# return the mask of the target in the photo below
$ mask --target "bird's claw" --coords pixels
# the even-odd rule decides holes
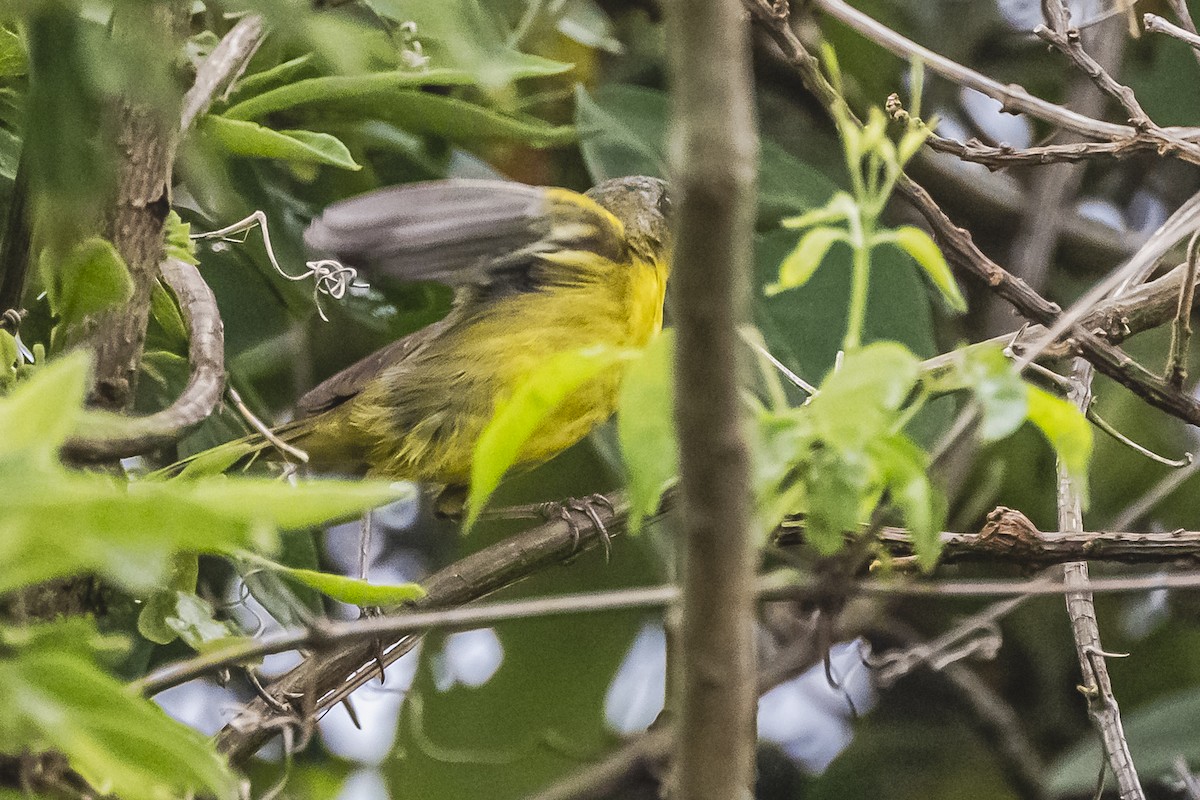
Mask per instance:
[[[574,514],[583,514],[593,527],[601,541],[604,549],[606,563],[611,559],[611,535],[597,509],[602,507],[613,513],[615,509],[611,501],[605,495],[597,493],[583,498],[571,498],[561,501],[552,501],[541,504],[540,511],[547,520],[560,519],[568,525],[571,533],[573,545],[571,557],[577,556],[581,541],[581,533],[579,525]]]

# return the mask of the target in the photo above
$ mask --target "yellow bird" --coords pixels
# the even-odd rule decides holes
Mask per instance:
[[[334,204],[312,223],[304,238],[310,248],[370,274],[447,283],[456,289],[453,308],[444,319],[377,351],[318,385],[298,401],[299,418],[275,431],[280,438],[307,452],[315,469],[423,482],[448,487],[444,499],[461,498],[470,476],[474,446],[500,400],[510,395],[529,373],[552,356],[596,345],[640,348],[661,331],[665,288],[670,267],[669,203],[665,183],[652,177],[628,177],[603,182],[586,193],[500,181],[461,179],[402,185]],[[579,389],[548,417],[523,446],[517,463],[528,465],[546,461],[579,440],[614,412],[621,373],[613,368]],[[271,446],[259,436],[231,443],[241,458]]]

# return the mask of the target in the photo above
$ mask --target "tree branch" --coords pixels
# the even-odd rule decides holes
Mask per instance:
[[[751,458],[742,395],[745,375],[738,326],[746,318],[751,262],[758,138],[755,124],[748,27],[738,0],[674,0],[667,4],[667,38],[673,105],[671,141],[673,190],[676,194],[674,269],[671,288],[676,313],[675,408],[680,454],[680,502],[684,551],[681,647],[681,696],[677,698],[680,721],[673,780],[679,800],[729,800],[750,795],[754,784],[755,720],[754,588],[757,566],[750,473]]]
[[[265,22],[260,14],[247,14],[235,24],[212,51],[198,70],[193,86],[184,96],[180,124],[180,132],[185,134],[208,109],[217,94],[225,90],[240,77],[265,37]]]
[[[1139,132],[1135,127],[1098,120],[1036,97],[1020,86],[1003,84],[915,43],[841,0],[811,0],[811,5],[903,59],[917,58],[936,73],[959,85],[974,89],[1000,102],[1008,113],[1025,113],[1065,130],[1072,131],[1088,138],[1112,141],[1130,140],[1137,137]],[[1160,129],[1165,136],[1187,142],[1200,138],[1200,130],[1187,127],[1165,127]],[[1200,156],[1200,149],[1189,148],[1178,153],[1184,159],[1196,163]],[[757,19],[764,22],[762,13],[754,13]],[[771,9],[777,19],[781,12]]]
[[[120,105],[117,141],[120,157],[116,205],[109,224],[108,236],[128,266],[134,287],[128,303],[87,321],[87,330],[95,353],[94,380],[88,404],[111,411],[123,411],[132,401],[146,333],[151,293],[157,280],[163,256],[163,225],[170,208],[171,173],[176,141],[175,122],[157,108],[125,102]],[[190,3],[179,0],[164,0],[148,9],[128,12],[150,15],[150,27],[162,52],[173,52],[185,26]],[[124,46],[148,46],[152,43],[125,41]],[[123,25],[119,19],[114,24],[119,36]]]
[[[1083,679],[1080,690],[1087,699],[1088,714],[1099,733],[1122,800],[1144,800],[1144,795],[1123,729],[1122,722],[1107,670],[1092,593],[1085,588],[1089,581],[1087,561],[1065,563],[1062,569],[1063,583],[1072,589],[1066,596],[1066,604]],[[1068,533],[1082,532],[1083,491],[1061,461],[1058,465],[1058,515],[1060,528]],[[1071,399],[1082,411],[1090,404],[1092,369],[1085,361],[1076,358],[1071,379],[1074,384]]]
[[[217,734],[217,747],[235,764],[245,760],[280,730],[280,721],[292,716],[323,713],[379,674],[380,665],[388,666],[415,646],[419,636],[380,636],[378,640],[313,653],[305,661],[275,681],[267,690],[270,701],[259,698],[243,706],[234,719]],[[565,562],[600,543],[600,533],[587,522],[577,529],[564,520],[553,520],[508,538],[443,568],[422,582],[427,594],[410,608],[418,611],[449,608],[475,601],[545,568]],[[598,503],[593,508],[610,536],[623,534],[627,507],[621,497],[611,497],[615,512]]]
[[[925,189],[906,176],[901,176],[896,187],[917,209],[926,220],[949,259],[984,282],[990,290],[1013,305],[1028,320],[1052,327],[1062,312],[1059,306],[1045,299],[1022,280],[1012,275],[983,253],[974,242],[969,232],[955,225]],[[1100,371],[1128,388],[1148,403],[1190,424],[1200,425],[1200,402],[1143,367],[1121,350],[1075,322],[1068,331],[1080,353]],[[819,65],[787,25],[786,4],[778,8],[766,0],[743,0],[752,16],[778,44],[791,64],[797,69],[803,83],[826,109],[846,103],[820,72]],[[840,0],[814,0],[820,6],[844,7]]]
[[[65,445],[64,452],[75,460],[92,462],[137,455],[174,442],[189,428],[207,419],[220,400],[225,378],[223,326],[214,295],[195,266],[176,259],[166,259],[162,266],[163,279],[176,295],[189,335],[189,379],[180,395],[168,408],[139,418],[94,411],[84,417],[84,430],[77,432]]]

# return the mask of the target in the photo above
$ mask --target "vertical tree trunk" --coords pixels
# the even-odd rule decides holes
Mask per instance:
[[[117,196],[110,217],[107,235],[128,265],[133,282],[133,293],[128,303],[89,322],[92,345],[96,355],[95,378],[89,404],[115,411],[124,410],[132,400],[146,332],[152,290],[158,275],[163,253],[163,223],[169,211],[172,167],[179,124],[176,105],[151,105],[124,98],[118,111],[117,142],[120,161]],[[150,15],[149,25],[144,19],[130,27],[137,32],[149,31],[155,42],[130,42],[117,19],[114,46],[151,46],[168,59],[176,50],[184,33],[189,4],[180,0],[167,0],[135,13]]]
[[[672,0],[667,4],[673,111],[671,150],[676,242],[672,287],[677,332],[676,411],[681,453],[681,492],[685,545],[682,650],[683,679],[676,770],[677,797],[687,800],[735,800],[752,796],[755,739],[754,582],[756,567],[750,475],[750,459],[740,395],[743,361],[736,329],[745,317],[751,263],[757,153],[747,21],[737,0]]]

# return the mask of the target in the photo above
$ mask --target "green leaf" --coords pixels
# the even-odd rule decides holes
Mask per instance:
[[[960,368],[967,384],[973,391],[979,403],[982,414],[979,435],[984,442],[997,441],[1015,432],[1025,420],[1028,410],[1028,387],[998,346],[970,352]]]
[[[767,286],[765,290],[768,296],[776,295],[788,289],[799,287],[807,283],[820,265],[831,247],[838,242],[848,242],[848,236],[845,230],[828,227],[816,227],[806,232],[793,250],[784,260],[780,267],[778,282]]]
[[[665,115],[665,102],[657,93],[641,89],[631,89],[609,102],[597,102],[582,85],[577,85],[575,92],[575,122],[580,140],[580,150],[592,179],[597,182],[626,175],[665,176],[666,162],[663,146],[663,129],[655,125],[657,115]],[[624,100],[628,116],[615,113]],[[660,123],[665,127],[665,116]],[[609,99],[598,94],[598,98]]]
[[[636,357],[639,350],[594,346],[578,350],[556,354],[531,371],[509,397],[498,401],[494,412],[476,444],[473,457],[465,527],[472,527],[490,496],[507,470],[521,461],[526,442],[566,399],[590,381],[608,377],[603,374]]]
[[[311,52],[276,65],[268,69],[242,77],[235,85],[228,99],[231,104],[237,104],[247,98],[263,94],[280,86],[297,82],[299,77],[314,68],[316,60]]]
[[[151,316],[165,337],[165,346],[170,348],[177,355],[185,355],[189,339],[188,332],[177,303],[160,282],[155,282],[151,292]]]
[[[142,485],[168,497],[179,495],[191,502],[215,509],[229,509],[238,515],[269,522],[283,531],[305,528],[356,517],[364,511],[394,502],[413,499],[417,493],[414,485],[407,482],[340,480],[311,480],[294,487],[273,479],[219,477],[189,482],[147,483]]]
[[[357,170],[361,168],[353,159],[349,151],[341,141],[328,134],[302,130],[284,131],[275,131],[252,122],[209,115],[202,120],[197,133],[216,142],[232,155],[261,158],[270,158],[300,163],[328,165],[350,170]]]
[[[11,78],[24,75],[28,67],[26,54],[22,40],[19,36],[6,28],[0,26],[0,78]]]
[[[33,377],[19,385],[9,396],[0,400],[0,462],[8,458],[35,452],[47,461],[53,452],[74,430],[87,389],[90,357],[85,353],[76,352],[37,370]],[[3,504],[0,504],[0,519],[3,519]]]
[[[585,163],[594,182],[634,174],[666,177],[666,135],[668,120],[668,99],[665,92],[629,85],[609,84],[590,95],[580,87],[576,91],[576,121]],[[760,150],[758,203],[760,224],[774,225],[779,217],[823,206],[836,191],[835,185],[813,167],[797,158],[771,139],[763,139]]]
[[[618,400],[617,435],[628,476],[629,507],[629,532],[638,533],[646,517],[656,514],[663,492],[674,482],[678,473],[678,445],[675,433],[673,399],[674,395],[673,366],[674,341],[673,330],[668,329],[655,339],[627,369]]]
[[[869,464],[859,453],[839,453],[827,448],[820,448],[812,452],[807,471],[807,506],[805,539],[821,554],[830,555],[839,551],[843,546],[846,534],[857,531],[860,524],[860,500],[867,488],[869,476]]]
[[[574,127],[553,125],[529,115],[505,114],[458,98],[422,91],[389,88],[368,102],[356,97],[332,97],[318,104],[297,108],[295,114],[305,123],[314,127],[324,124],[342,125],[351,120],[383,120],[412,133],[437,136],[467,146],[494,141],[519,141],[534,147],[551,147],[567,145],[575,141]]]
[[[1087,472],[1093,446],[1093,432],[1084,414],[1072,403],[1036,387],[1027,384],[1028,418],[1044,435],[1071,476],[1086,488]]]
[[[55,750],[64,754],[72,767],[103,794],[113,794],[129,800],[160,800],[192,794],[205,794],[228,800],[238,797],[238,781],[205,736],[171,719],[151,701],[131,694],[123,684],[101,670],[78,646],[63,648],[56,645],[66,637],[39,635],[12,653],[11,644],[0,662],[0,738],[7,752]],[[75,632],[78,626],[65,626],[64,632]]]
[[[357,515],[365,510],[412,494],[411,485],[363,482],[315,481],[296,488],[273,480],[216,478],[189,482],[142,481],[131,485],[105,474],[65,470],[53,460],[53,451],[76,425],[86,381],[86,357],[78,354],[45,367],[0,404],[0,482],[7,494],[0,511],[0,593],[49,579],[84,572],[96,572],[132,592],[143,593],[162,585],[176,552],[219,553],[246,547],[273,547],[276,530],[305,527]]]
[[[51,277],[47,287],[54,287],[50,294],[51,306],[62,324],[71,325],[82,321],[85,317],[102,312],[128,301],[133,291],[133,283],[124,261],[111,243],[99,237],[92,237],[79,242],[58,264],[46,265]]]
[[[919,361],[908,349],[894,342],[876,342],[847,355],[840,368],[823,382],[817,395],[806,408],[813,420],[815,430],[819,436],[840,448],[859,449],[887,428],[912,391],[919,374]]]
[[[922,229],[912,226],[903,226],[877,234],[876,243],[893,243],[906,252],[921,268],[939,291],[943,298],[952,309],[960,313],[966,313],[967,306],[943,254],[931,237]]]
[[[881,481],[891,503],[901,511],[911,536],[919,565],[926,571],[933,570],[941,553],[940,531],[943,516],[935,490],[929,479],[928,459],[924,452],[904,435],[895,434],[878,440],[869,452],[883,475]]]
[[[194,240],[190,236],[190,224],[184,222],[173,208],[169,213],[164,223],[165,255],[196,266],[200,263],[196,256],[196,249]]]
[[[16,365],[19,355],[19,349],[15,337],[6,330],[0,329],[0,394],[16,379]]]
[[[598,49],[614,54],[624,53],[624,47],[616,37],[612,21],[594,0],[570,0],[557,20],[556,29],[564,36],[587,47]]]
[[[398,89],[418,89],[423,86],[456,86],[472,84],[473,76],[462,69],[444,68],[420,72],[408,71],[392,71],[353,75],[320,76],[283,85],[248,98],[225,110],[220,116],[227,119],[242,120],[256,119],[271,113],[334,101],[356,100],[361,102],[365,113],[373,102],[384,101]]]
[[[430,67],[457,66],[471,73],[482,88],[488,91],[497,90],[520,78],[550,76],[572,69],[572,65],[520,52],[507,44],[508,31],[491,8],[486,8],[477,0],[368,0],[367,5],[380,15],[399,22],[415,24],[415,37],[421,43],[424,54],[430,58]]]
[[[142,636],[156,644],[165,645],[180,637],[192,649],[200,650],[211,643],[227,639],[235,634],[228,626],[214,619],[212,606],[191,591],[164,590],[152,594],[143,605],[137,621],[137,629]]]
[[[390,607],[399,606],[425,597],[426,591],[417,583],[392,584],[372,584],[365,580],[307,569],[288,567],[263,558],[244,554],[253,563],[284,575],[337,601],[362,607]]]
[[[788,229],[803,229],[823,224],[842,221],[848,219],[855,211],[853,199],[847,192],[836,192],[827,204],[798,216],[785,218],[780,221],[781,226]]]

